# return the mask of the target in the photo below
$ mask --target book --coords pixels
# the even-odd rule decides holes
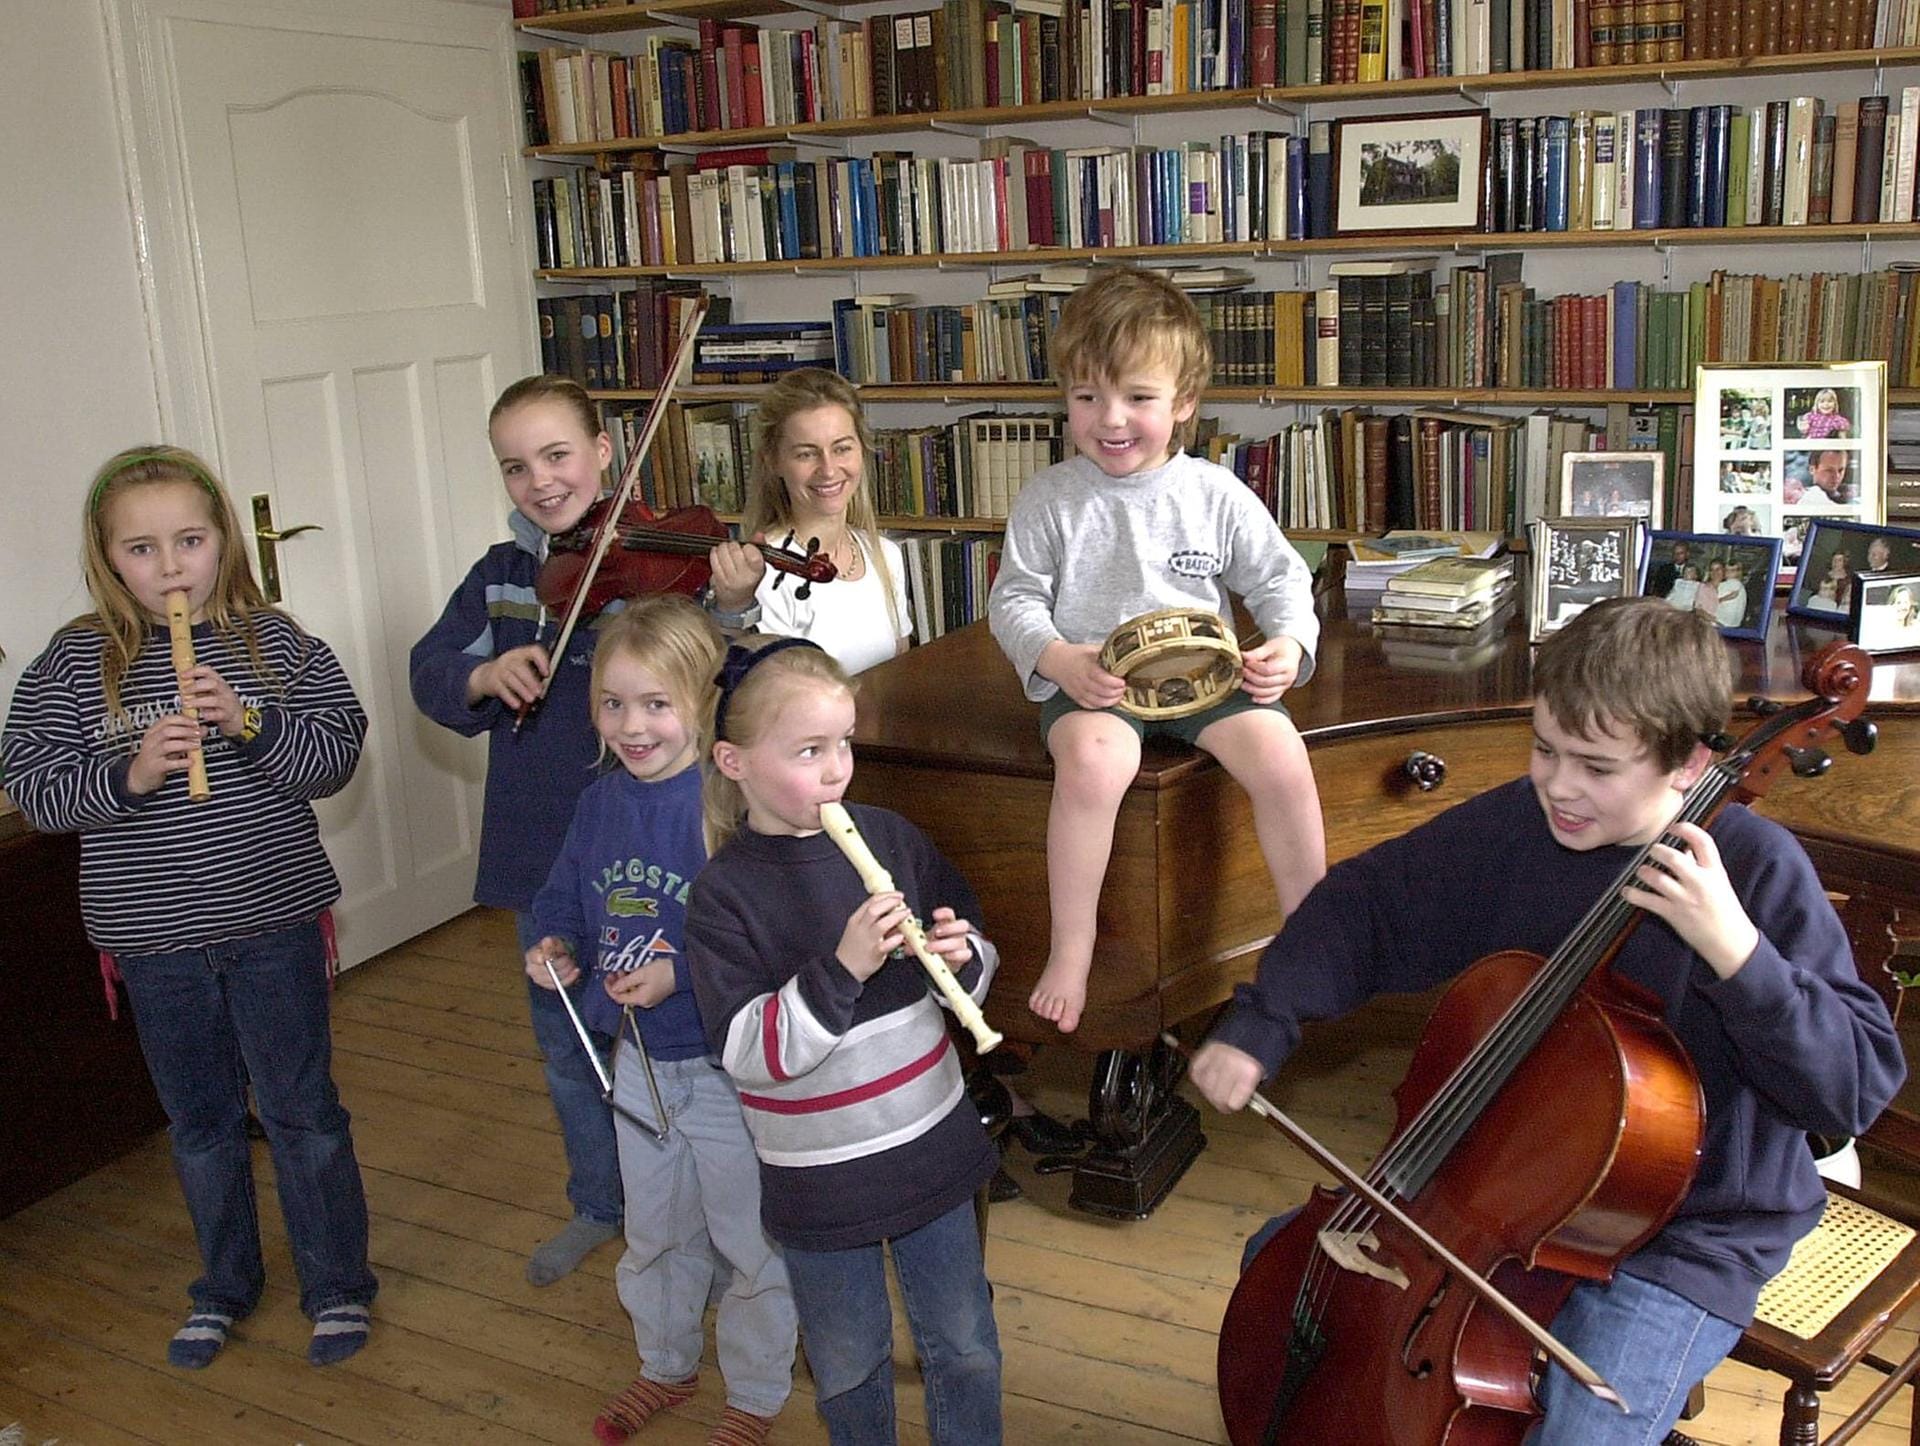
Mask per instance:
[[[1471,605],[1458,611],[1442,613],[1424,609],[1390,606],[1384,603],[1374,608],[1371,617],[1375,623],[1418,626],[1465,631],[1479,627],[1510,601],[1510,596],[1489,591],[1487,595],[1474,600]]]
[[[1444,598],[1470,597],[1489,592],[1503,579],[1512,574],[1512,559],[1507,556],[1481,557],[1456,556],[1435,558],[1420,562],[1391,579],[1387,585],[1387,594],[1412,593]]]

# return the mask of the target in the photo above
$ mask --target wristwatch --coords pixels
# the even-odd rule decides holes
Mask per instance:
[[[744,631],[754,628],[761,621],[762,607],[757,599],[750,601],[747,606],[737,612],[727,611],[716,606],[714,594],[710,590],[705,601],[710,615],[721,628],[731,631]]]
[[[246,705],[242,710],[240,731],[238,741],[243,744],[252,742],[259,736],[263,726],[263,720],[260,708],[253,705]]]

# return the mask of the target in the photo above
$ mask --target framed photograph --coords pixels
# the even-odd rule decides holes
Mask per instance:
[[[1486,199],[1484,180],[1490,123],[1488,111],[1477,109],[1452,112],[1349,117],[1334,122],[1333,155],[1334,226],[1336,235],[1372,235],[1396,233],[1481,230],[1484,226]]]
[[[1782,539],[1781,581],[1794,576],[1811,519],[1875,525],[1885,517],[1886,366],[1884,361],[1781,366],[1704,364],[1696,372],[1692,528],[1696,533],[1732,533]]]
[[[1648,538],[1648,559],[1642,591],[1645,595],[1665,598],[1676,609],[1694,609],[1714,617],[1725,637],[1763,641],[1771,618],[1773,594],[1781,562],[1782,542],[1777,538],[1737,534],[1703,534],[1654,530]]]
[[[1806,536],[1800,569],[1796,575],[1787,608],[1789,614],[1846,627],[1854,611],[1854,596],[1863,573],[1920,572],[1920,530],[1821,519],[1814,520]]]
[[[1638,517],[1652,527],[1662,519],[1664,455],[1657,451],[1569,453],[1564,456],[1558,511],[1568,517]]]
[[[1536,641],[1562,627],[1584,609],[1606,598],[1639,595],[1646,557],[1644,521],[1638,517],[1538,518],[1530,525],[1533,556],[1529,640]]]
[[[1863,575],[1855,591],[1849,630],[1849,638],[1870,653],[1895,652],[1920,650],[1920,571],[1893,571]]]

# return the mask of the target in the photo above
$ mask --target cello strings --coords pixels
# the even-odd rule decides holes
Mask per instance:
[[[1550,960],[1536,973],[1495,1025],[1463,1060],[1399,1139],[1375,1161],[1366,1178],[1400,1204],[1429,1180],[1446,1152],[1451,1149],[1614,944],[1622,930],[1640,911],[1620,897],[1620,891],[1650,856],[1651,843],[1634,857]],[[1711,816],[1739,780],[1741,772],[1723,763],[1712,766],[1683,802],[1673,821],[1698,822]],[[1304,1273],[1296,1308],[1317,1319],[1323,1293],[1331,1285],[1333,1263],[1317,1245],[1314,1258]],[[1360,1235],[1374,1227],[1379,1212],[1358,1196],[1350,1196],[1330,1216],[1327,1229]],[[1657,842],[1679,847],[1680,841],[1664,830]],[[1402,1193],[1395,1180],[1412,1180],[1415,1189]]]

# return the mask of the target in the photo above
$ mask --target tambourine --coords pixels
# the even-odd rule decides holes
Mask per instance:
[[[1220,615],[1206,610],[1177,608],[1143,614],[1116,628],[1103,645],[1099,658],[1102,668],[1126,680],[1126,692],[1118,707],[1143,720],[1164,720],[1188,716],[1214,706],[1239,685],[1242,669],[1240,649],[1234,631]]]

